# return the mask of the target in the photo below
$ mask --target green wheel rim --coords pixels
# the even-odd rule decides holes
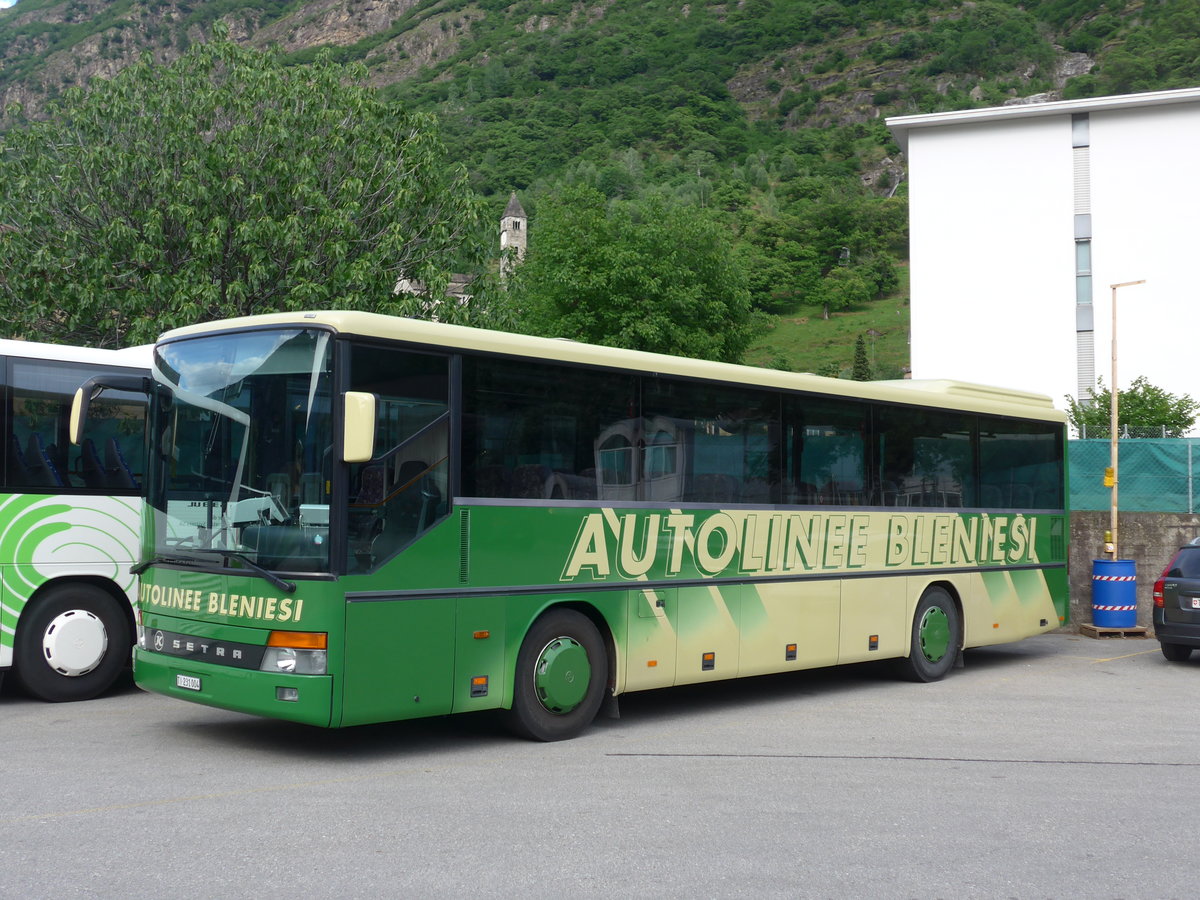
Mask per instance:
[[[943,659],[949,648],[951,640],[949,619],[944,610],[937,607],[932,607],[924,613],[919,625],[918,633],[922,654],[931,663],[935,663]]]
[[[586,650],[581,644],[569,637],[557,637],[542,650],[537,659],[534,672],[534,685],[538,699],[547,710],[556,714],[565,714],[570,712],[582,702],[587,693],[591,678],[591,670]]]

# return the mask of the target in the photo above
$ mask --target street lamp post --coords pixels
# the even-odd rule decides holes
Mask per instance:
[[[1106,550],[1114,561],[1118,558],[1118,433],[1117,342],[1117,288],[1145,284],[1145,279],[1110,285],[1111,289],[1112,324],[1111,347],[1110,423],[1110,462],[1112,475],[1110,521],[1111,542],[1107,542]]]

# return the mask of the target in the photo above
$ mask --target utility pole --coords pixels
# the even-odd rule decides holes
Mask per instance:
[[[1111,478],[1110,538],[1106,543],[1106,550],[1114,561],[1118,558],[1118,438],[1117,328],[1117,292],[1118,288],[1145,284],[1145,279],[1110,285],[1112,313],[1110,412],[1110,456]]]

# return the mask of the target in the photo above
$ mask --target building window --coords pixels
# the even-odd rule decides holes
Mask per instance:
[[[1089,119],[1088,113],[1072,115],[1071,125],[1072,131],[1072,146],[1077,148],[1090,146]]]
[[[1093,287],[1091,269],[1091,242],[1086,240],[1082,240],[1075,243],[1076,270],[1076,300],[1078,304],[1091,304]]]
[[[1076,275],[1091,275],[1091,248],[1090,241],[1082,240],[1075,243],[1076,271]]]

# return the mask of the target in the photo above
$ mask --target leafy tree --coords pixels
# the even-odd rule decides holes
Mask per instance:
[[[1144,376],[1138,376],[1126,390],[1117,390],[1118,427],[1165,428],[1167,437],[1181,437],[1187,433],[1195,422],[1200,403],[1187,394],[1177,396],[1149,383]],[[1111,390],[1104,386],[1102,379],[1098,379],[1098,384],[1092,403],[1086,405],[1067,395],[1069,421],[1077,431],[1082,431],[1084,425],[1089,431],[1100,430],[1107,434],[1111,424]]]
[[[818,286],[816,294],[823,306],[823,318],[828,319],[831,311],[841,310],[868,302],[875,296],[873,285],[862,275],[858,269],[843,266],[833,269]]]
[[[528,254],[510,286],[511,302],[520,312],[524,328],[531,332],[621,347],[727,361],[739,361],[755,331],[745,275],[728,246],[728,234],[700,210],[670,206],[656,199],[636,205],[618,203],[610,207],[602,194],[584,185],[573,185],[540,201],[531,231]]]
[[[7,226],[0,235],[0,310],[14,334],[104,346],[151,340],[165,327],[201,320],[279,310],[333,306],[419,314],[420,299],[392,293],[399,277],[419,280],[439,297],[453,267],[479,256],[480,205],[465,187],[465,170],[450,165],[432,119],[380,102],[366,83],[366,67],[336,65],[323,53],[312,66],[284,67],[278,55],[240,47],[223,35],[195,47],[170,66],[155,66],[148,56],[111,80],[68,91],[48,120],[14,129],[0,138],[0,222]]]

